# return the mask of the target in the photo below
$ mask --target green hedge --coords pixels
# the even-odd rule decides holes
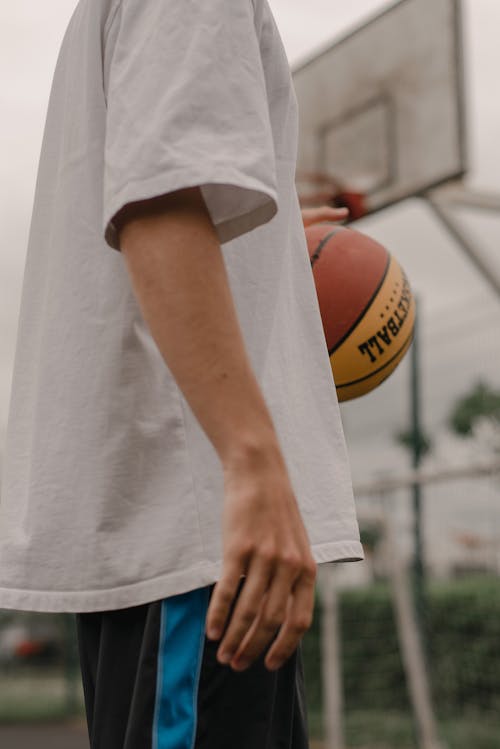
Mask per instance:
[[[500,714],[500,579],[481,577],[430,584],[425,597],[425,627],[431,683],[436,708],[441,715],[456,715],[465,712],[484,712]],[[409,710],[409,700],[399,646],[389,588],[382,583],[368,588],[345,591],[340,594],[340,607],[345,708],[348,712],[352,710]],[[321,672],[319,634],[319,603],[317,599],[313,626],[303,640],[303,649],[309,708],[316,713],[321,709]]]
[[[470,579],[453,584],[449,583],[431,587],[426,623],[429,645],[429,665],[435,699],[442,711],[449,714],[476,708],[481,711],[492,711],[500,716],[500,578]]]

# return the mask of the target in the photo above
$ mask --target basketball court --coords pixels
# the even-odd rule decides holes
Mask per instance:
[[[424,431],[419,415],[438,376],[429,365],[425,396],[420,398],[416,346],[404,349],[404,361],[397,374],[369,397],[376,427],[359,451],[360,462],[370,466],[371,478],[355,483],[355,494],[367,552],[365,563],[337,569],[324,565],[318,578],[319,604],[317,628],[306,635],[310,706],[320,740],[311,741],[311,749],[455,749],[500,747],[500,649],[498,589],[500,562],[499,465],[462,459],[452,468],[444,469],[437,454],[434,465],[424,471],[419,447],[405,454],[392,446],[379,461],[374,446],[388,436],[381,431],[395,411],[410,422],[415,447]],[[499,321],[500,264],[492,262],[480,235],[473,235],[461,219],[461,211],[479,218],[500,216],[500,193],[471,189],[470,116],[465,0],[396,0],[344,36],[334,39],[292,69],[299,110],[297,189],[302,207],[328,204],[350,208],[350,224],[372,231],[374,221],[408,208],[408,221],[393,254],[403,253],[404,234],[420,232],[435,257],[435,281],[422,291],[438,298],[447,279],[447,257],[458,255],[471,279],[478,308],[488,304],[492,319]],[[0,749],[89,749],[84,717],[76,721],[57,724],[0,725]],[[464,342],[463,359],[449,357],[448,369],[474,368],[474,342],[481,335],[480,322],[470,337],[453,319],[441,339],[438,319],[425,341],[424,357],[433,358],[432,344],[445,349],[454,331]],[[364,397],[344,410],[346,426],[356,421],[368,401]],[[457,537],[464,548],[450,561],[439,555],[450,539]],[[423,573],[428,561],[429,587],[440,588],[425,604]],[[499,354],[497,329],[492,335],[491,359]],[[377,331],[365,330],[359,344],[371,340]],[[456,292],[456,308],[461,308],[465,300]],[[440,517],[439,531],[432,528],[433,517]],[[354,597],[366,591],[363,607]],[[413,389],[410,395],[402,371]],[[420,304],[416,318],[423,320]]]

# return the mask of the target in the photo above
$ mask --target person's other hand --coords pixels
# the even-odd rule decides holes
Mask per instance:
[[[246,669],[277,636],[266,654],[265,665],[270,670],[278,669],[292,655],[312,621],[317,566],[311,551],[309,541],[279,448],[272,446],[266,449],[260,449],[225,468],[225,493],[223,517],[224,560],[222,574],[213,591],[207,616],[207,637],[216,640],[223,636],[217,652],[218,660],[237,670]],[[236,598],[242,574],[245,578],[240,593]],[[236,599],[236,604],[229,620],[229,613]]]
[[[307,208],[301,209],[302,219],[305,229],[312,224],[324,221],[341,222],[347,219],[349,215],[349,210],[346,208],[338,208],[327,206],[326,205],[314,208]]]

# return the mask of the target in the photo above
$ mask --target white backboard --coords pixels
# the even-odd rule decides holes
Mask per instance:
[[[301,190],[299,176],[303,173],[318,173],[330,175],[346,189],[366,193],[366,209],[371,212],[411,196],[418,195],[447,181],[462,176],[466,169],[466,153],[463,78],[463,56],[460,0],[400,0],[355,31],[334,43],[294,69],[293,78],[299,104],[300,128],[297,170],[299,195]]]

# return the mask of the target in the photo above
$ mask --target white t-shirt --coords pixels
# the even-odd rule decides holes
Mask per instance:
[[[172,377],[141,314],[111,221],[123,204],[199,184],[219,236],[240,323],[252,365],[270,409],[317,563],[362,559],[346,445],[321,322],[294,179],[298,131],[297,103],[286,54],[267,0],[80,0],[67,28],[55,70],[42,147],[26,261],[8,425],[0,515],[0,607],[45,611],[93,611],[137,605],[216,582],[221,572],[223,477],[219,459]]]

